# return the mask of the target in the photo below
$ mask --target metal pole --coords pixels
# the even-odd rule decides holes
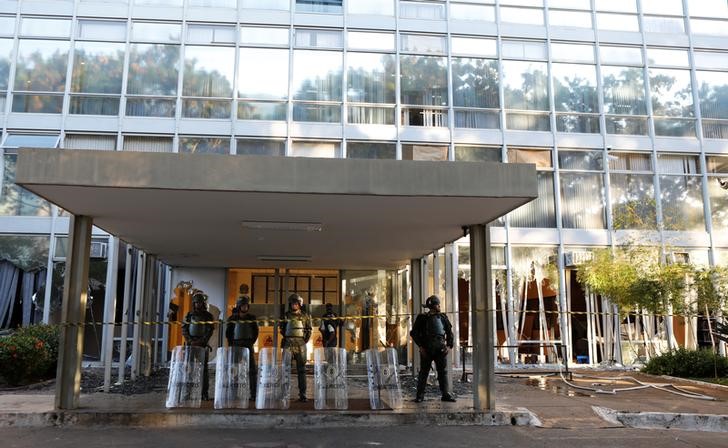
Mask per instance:
[[[74,409],[78,407],[80,392],[81,366],[83,351],[84,327],[76,323],[84,323],[88,290],[88,277],[91,236],[93,221],[90,216],[79,215],[71,217],[69,224],[69,240],[64,284],[61,321],[63,325],[60,333],[59,348],[59,356],[57,368],[55,396],[55,409]]]
[[[416,316],[419,314],[422,307],[423,291],[423,278],[422,259],[412,259],[410,272],[411,270],[412,305],[413,307],[412,312],[413,316],[410,320],[410,329],[414,323]],[[410,339],[413,367],[413,374],[416,375],[419,373],[420,357],[418,348],[415,345]]]
[[[120,339],[120,350],[118,374],[118,382],[122,383],[125,376],[126,357],[127,347],[128,323],[130,316],[129,309],[131,281],[132,247],[127,245],[126,250],[125,270],[124,279],[123,305],[122,314],[122,323]]]
[[[104,371],[104,392],[109,392],[111,379],[111,370],[113,358],[113,351],[115,327],[112,323],[115,322],[115,316],[117,296],[116,291],[117,287],[118,269],[118,238],[111,236],[108,243],[109,247],[107,261],[104,322],[105,321],[103,341],[104,347],[103,351]]]
[[[473,405],[476,410],[486,410],[491,411],[495,409],[495,395],[494,370],[495,364],[494,349],[494,341],[492,328],[493,320],[492,315],[494,307],[493,303],[490,247],[490,227],[482,224],[470,226],[471,287],[471,299],[470,308],[473,319]]]
[[[140,251],[139,254],[136,272],[135,295],[134,322],[132,349],[132,356],[131,379],[135,380],[140,372],[140,344],[142,315],[144,275],[145,271],[145,263],[146,257],[144,253]]]

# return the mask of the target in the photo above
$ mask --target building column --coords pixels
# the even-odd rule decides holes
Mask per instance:
[[[414,323],[416,316],[420,313],[422,309],[424,285],[422,263],[422,259],[412,259],[410,263],[412,300],[412,316],[409,327],[411,329]],[[420,357],[419,349],[409,337],[412,356],[413,373],[415,376],[419,373]]]
[[[493,315],[494,311],[492,285],[490,245],[490,227],[485,225],[474,225],[469,228],[470,236],[471,280],[470,289],[471,293],[470,308],[472,319],[473,361],[473,405],[476,410],[495,410],[495,392],[494,369],[495,365],[493,327]]]
[[[158,321],[155,311],[157,304],[156,284],[157,280],[156,261],[156,256],[148,254],[144,260],[144,271],[142,287],[142,304],[140,310],[141,314],[139,323],[140,327],[139,373],[148,378],[151,374],[154,356],[155,333],[157,329],[156,325],[146,324],[150,322]]]
[[[55,404],[55,409],[74,409],[78,407],[79,403],[81,371],[81,364],[83,352],[84,327],[75,323],[84,323],[88,290],[88,279],[90,248],[93,220],[90,216],[77,215],[71,217],[69,224],[69,239],[63,290],[61,326],[59,345],[59,354],[56,377]]]

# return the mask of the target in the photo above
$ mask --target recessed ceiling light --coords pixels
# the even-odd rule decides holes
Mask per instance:
[[[322,224],[315,222],[295,222],[273,221],[243,221],[241,224],[244,229],[261,230],[295,231],[318,232],[322,231]]]

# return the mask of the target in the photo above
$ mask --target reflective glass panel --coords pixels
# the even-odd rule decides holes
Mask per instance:
[[[12,57],[13,41],[12,39],[0,39],[0,90],[7,90],[9,81],[9,74]]]
[[[70,43],[66,41],[21,40],[18,45],[18,52],[14,88],[20,91],[35,91],[62,92],[65,86],[67,62]]]
[[[565,172],[560,174],[562,222],[563,228],[600,229],[605,228],[605,205],[603,181],[603,174]]]
[[[208,44],[206,43],[236,43],[235,27],[231,26],[197,25],[190,24],[187,28],[187,42]]]
[[[21,17],[20,34],[24,36],[45,37],[69,37],[71,30],[71,20],[65,19],[53,19],[29,17]]]
[[[242,8],[249,9],[276,10],[283,10],[288,11],[290,8],[290,0],[239,0]]]
[[[728,53],[712,52],[699,52],[694,52],[695,64],[697,68],[718,69],[723,69],[728,70]]]
[[[373,50],[390,51],[395,51],[395,36],[391,33],[380,33],[368,32],[348,31],[348,45],[349,49]]]
[[[396,144],[392,143],[368,142],[347,142],[347,158],[368,159],[396,159]]]
[[[450,8],[450,18],[454,20],[479,21],[482,22],[495,22],[495,7],[493,6],[455,3],[451,3]]]
[[[455,161],[478,161],[501,162],[501,149],[497,147],[474,146],[466,145],[455,145]]]
[[[690,74],[689,70],[658,69],[650,69],[649,71],[652,106],[654,115],[677,117],[693,117],[694,114]]]
[[[341,31],[307,29],[306,29],[294,29],[295,45],[299,47],[324,48],[341,48],[343,45],[343,35]]]
[[[556,222],[554,206],[554,196],[553,173],[546,171],[538,171],[538,197],[529,203],[520,207],[509,214],[511,226],[515,227],[534,228],[551,228],[556,227]]]
[[[309,141],[294,141],[292,147],[291,156],[298,157],[334,158],[339,157],[339,142],[327,142],[323,141],[319,142]]]
[[[454,106],[467,107],[499,108],[498,83],[498,60],[452,57],[453,98]]]
[[[230,150],[230,141],[229,137],[189,137],[179,136],[179,152],[182,153],[207,154],[229,154]]]
[[[555,109],[559,111],[592,113],[598,111],[598,99],[596,67],[591,65],[584,65],[552,63],[552,74],[554,86],[554,93]]]
[[[404,34],[400,36],[401,51],[423,53],[445,53],[447,48],[447,41],[445,36],[434,36],[412,35]]]
[[[245,98],[272,99],[286,99],[288,95],[289,50],[277,49],[239,48],[238,84],[238,97]]]
[[[126,37],[126,23],[121,21],[97,20],[88,20],[80,19],[77,24],[76,35],[77,39],[100,40],[105,40],[124,41]]]
[[[342,86],[341,82],[343,67],[343,55],[339,52],[333,52],[310,50],[294,50],[293,59],[293,68],[292,91],[294,99],[301,100],[326,101],[342,101]]]
[[[447,61],[446,57],[422,56],[403,56],[399,57],[401,62],[401,103],[406,104],[427,105],[446,106],[448,99],[447,70]]]
[[[285,141],[283,140],[243,139],[238,139],[236,142],[236,153],[239,155],[254,155],[277,156],[281,156],[285,155]]]
[[[653,176],[642,174],[627,174],[611,173],[610,178],[610,192],[612,212],[613,228],[619,230],[627,229],[648,230],[656,230],[656,206],[654,194]]]
[[[132,27],[132,40],[135,41],[172,42],[179,42],[181,39],[181,34],[182,28],[181,24],[173,23],[160,23],[138,22],[133,22]]]
[[[691,19],[691,29],[692,33],[700,35],[717,36],[728,36],[728,29],[725,20],[713,20]]]
[[[402,160],[439,161],[447,160],[449,147],[446,145],[432,145],[410,144],[402,144]]]
[[[644,16],[643,19],[643,27],[645,32],[660,33],[685,33],[684,21],[682,18],[670,17]]]
[[[71,86],[71,91],[87,93],[105,93],[120,94],[122,85],[124,54],[125,44],[121,43],[95,42],[76,42],[74,52],[74,61]]]
[[[504,89],[505,107],[509,109],[534,110],[549,110],[547,68],[547,63],[522,61],[502,61],[504,73],[502,75]]]
[[[684,50],[663,49],[657,48],[647,48],[647,55],[648,65],[653,66],[668,66],[689,67],[688,51]]]
[[[457,37],[453,36],[451,39],[451,50],[453,54],[458,54],[478,56],[486,56],[497,57],[497,42],[493,39],[487,39],[463,37]]]
[[[242,44],[263,45],[283,45],[287,46],[289,43],[289,28],[283,28],[256,27],[246,26],[242,26],[240,29],[240,41]]]
[[[634,65],[641,65],[643,60],[642,57],[642,52],[640,48],[634,47],[602,46],[599,47],[601,62],[605,64]]]
[[[597,18],[598,30],[617,31],[639,32],[639,25],[637,16],[633,15],[618,14],[598,13]]]
[[[4,157],[2,183],[0,191],[0,215],[7,216],[50,216],[51,204],[25,189],[15,184],[15,179],[17,159],[17,154],[5,154]]]
[[[346,1],[348,14],[371,15],[379,15],[394,16],[394,0],[367,0],[365,1]]]
[[[395,80],[396,70],[395,55],[391,54],[369,53],[347,53],[347,60],[348,66],[347,97],[348,101],[354,102],[377,103],[395,103]]]
[[[547,52],[546,51],[546,43],[541,41],[537,42],[525,41],[514,41],[504,40],[502,43],[502,53],[504,58],[523,59],[546,59]]]
[[[663,175],[659,177],[661,197],[663,223],[665,230],[704,231],[705,227],[701,180],[700,176],[667,176]]]
[[[14,16],[0,16],[0,35],[5,35],[12,36],[15,32],[15,26],[16,20]]]
[[[701,114],[703,118],[728,118],[728,72],[697,71],[696,76],[698,84],[698,90],[700,101]]]
[[[213,97],[232,97],[234,70],[235,48],[193,46],[187,45],[185,51],[183,90],[182,94],[188,96]]]
[[[195,99],[184,99],[182,103],[182,116],[186,118],[219,119],[229,119],[231,112],[231,101],[227,101]]]
[[[543,9],[527,8],[523,8],[501,7],[500,9],[501,21],[507,23],[537,25],[544,25],[544,20]]]
[[[682,0],[641,0],[642,12],[647,14],[675,15],[679,16],[683,15],[683,9]]]
[[[710,200],[712,224],[714,232],[723,232],[728,231],[728,194],[726,194],[726,190],[722,188],[721,183],[719,182],[723,180],[715,177],[708,177],[708,187]]]
[[[152,117],[175,117],[176,101],[174,100],[153,98],[128,98],[126,105],[126,115],[129,116]]]
[[[576,170],[599,171],[603,170],[603,162],[602,151],[579,151],[559,150],[558,154],[559,166],[563,170]]]
[[[691,16],[698,17],[705,17],[714,18],[712,17],[728,18],[728,4],[722,0],[688,0],[688,7]]]
[[[436,20],[445,19],[445,5],[441,3],[433,3],[400,1],[400,17],[403,18],[413,19]]]
[[[281,121],[286,120],[287,112],[287,104],[278,102],[238,101],[238,114],[237,118],[241,120],[268,120]]]
[[[549,0],[549,8],[555,8],[576,9],[591,10],[591,0]]]
[[[592,18],[591,13],[585,12],[569,11],[549,10],[549,22],[550,26],[576,27],[579,28],[592,28]]]
[[[128,83],[127,90],[128,94],[147,95],[175,95],[177,91],[178,69],[180,50],[179,46],[175,45],[147,44],[134,44],[130,46]]]
[[[594,49],[594,45],[565,44],[558,43],[551,43],[551,55],[553,60],[594,63],[595,62]]]
[[[622,67],[602,66],[602,70],[604,97],[604,107],[606,112],[611,114],[646,115],[645,94],[643,72],[641,68]]]
[[[637,13],[636,0],[595,0],[595,9],[598,11],[611,11],[628,12]]]

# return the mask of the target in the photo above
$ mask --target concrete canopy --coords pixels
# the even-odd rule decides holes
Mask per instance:
[[[400,266],[462,236],[462,227],[491,221],[537,197],[537,179],[535,165],[490,163],[298,158],[74,150],[21,149],[19,155],[15,182],[73,214],[91,216],[97,226],[173,266],[242,267],[286,266],[347,269],[388,268]],[[304,227],[320,225],[321,230],[291,230]]]

